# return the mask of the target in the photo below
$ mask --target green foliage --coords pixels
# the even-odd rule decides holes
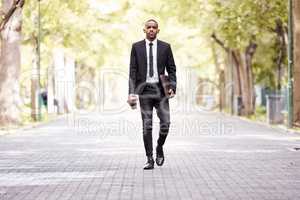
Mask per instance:
[[[199,28],[197,35],[209,39],[212,33],[216,33],[217,37],[223,42],[225,46],[234,49],[240,49],[242,53],[251,40],[255,42],[258,46],[253,62],[255,83],[264,85],[273,88],[275,88],[276,59],[279,52],[278,46],[276,43],[276,34],[275,30],[276,26],[276,20],[281,20],[284,27],[287,27],[288,14],[287,5],[288,1],[276,0],[203,0],[177,1],[167,0],[165,6],[170,5],[170,11],[173,16],[177,16],[179,22],[185,24]],[[286,67],[287,63],[285,58],[284,63]]]
[[[245,118],[255,121],[264,122],[266,122],[266,107],[262,106],[257,106],[255,110],[255,114],[250,115]]]
[[[144,37],[142,32],[143,24],[146,19],[153,18],[158,19],[161,30],[159,37],[171,43],[175,51],[177,64],[187,66],[199,66],[201,73],[207,76],[214,76],[213,61],[210,50],[211,42],[211,34],[215,32],[225,45],[233,49],[244,49],[251,39],[258,44],[257,52],[254,57],[253,67],[255,82],[271,87],[275,87],[274,65],[278,50],[276,46],[275,20],[280,19],[286,27],[287,23],[287,1],[275,0],[194,0],[185,1],[181,0],[150,1],[142,0],[138,1],[128,0],[121,0],[116,3],[112,1],[83,0],[73,1],[69,0],[61,1],[57,0],[47,1],[41,0],[41,17],[42,67],[47,68],[51,62],[52,49],[56,47],[64,47],[75,57],[78,62],[93,66],[127,66],[131,43]],[[24,39],[23,44],[35,47],[33,38],[38,36],[38,0],[27,0],[24,9],[24,23],[23,27]]]
[[[286,11],[287,6],[285,1],[277,0],[246,0],[242,1],[238,0],[223,1],[219,0],[210,0],[211,7],[210,8],[212,16],[208,16],[213,19],[213,23],[206,28],[210,29],[220,35],[220,36],[230,48],[245,48],[248,44],[249,40],[255,40],[260,37],[267,32],[271,32],[275,27],[275,20],[278,18],[282,19],[283,22],[287,23],[287,9]]]
[[[44,66],[47,67],[51,62],[51,57],[53,48],[62,47],[69,50],[70,55],[71,54],[80,62],[95,66],[99,66],[103,64],[107,46],[114,47],[118,46],[119,40],[112,40],[121,35],[117,34],[112,34],[111,30],[105,28],[115,21],[121,20],[123,13],[128,9],[128,3],[124,2],[119,10],[104,14],[98,11],[94,4],[91,4],[90,1],[83,0],[73,1],[69,0],[63,1],[56,0],[48,1],[40,1],[41,15],[40,14],[41,23],[41,42],[42,60],[44,60]],[[24,25],[23,23],[24,44],[34,46],[34,38],[38,37],[38,1],[34,0],[27,0],[24,9]]]

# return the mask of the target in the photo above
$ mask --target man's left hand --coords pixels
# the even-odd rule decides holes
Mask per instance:
[[[171,89],[169,89],[168,94],[169,94],[169,98],[173,98],[175,95],[174,91]]]

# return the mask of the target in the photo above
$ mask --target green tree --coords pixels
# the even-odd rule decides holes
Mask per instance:
[[[106,28],[112,22],[120,20],[127,9],[128,5],[127,1],[121,4],[120,9],[109,13],[102,13],[89,2],[85,0],[73,1],[62,1],[57,0],[49,1],[44,1],[28,0],[24,10],[24,22],[23,45],[32,47],[33,57],[33,62],[23,70],[28,72],[28,67],[32,68],[31,72],[36,73],[31,75],[31,107],[33,119],[37,119],[37,113],[38,106],[36,103],[37,96],[39,93],[40,83],[46,82],[40,76],[41,71],[46,71],[52,62],[52,53],[55,48],[64,48],[66,52],[74,57],[78,63],[96,67],[100,66],[104,63],[104,59],[107,54],[107,47],[117,47],[119,40],[115,40],[120,34],[114,34],[111,30]],[[40,38],[38,26],[39,16],[40,18]],[[39,50],[41,53],[41,62],[39,65]],[[40,17],[38,11],[39,5],[40,3]],[[40,42],[41,48],[37,48]],[[41,65],[41,69],[37,68]]]
[[[242,114],[249,115],[254,112],[255,104],[254,84],[264,82],[268,86],[276,84],[279,89],[281,86],[282,72],[285,66],[286,60],[286,42],[285,40],[287,31],[287,2],[278,0],[247,0],[243,1],[235,0],[226,1],[218,0],[214,0],[200,1],[195,0],[189,1],[188,5],[183,1],[167,1],[171,4],[172,10],[172,14],[179,17],[180,22],[199,27],[202,37],[210,37],[226,51],[226,58],[228,54],[234,68],[235,95],[241,96],[243,107]],[[259,50],[260,54],[255,53]],[[268,78],[264,75],[269,74]],[[277,77],[277,82],[274,78]]]

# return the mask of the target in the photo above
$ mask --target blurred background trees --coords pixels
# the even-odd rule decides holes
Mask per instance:
[[[219,59],[223,57],[227,59],[226,69],[229,73],[227,80],[231,78],[234,83],[233,95],[239,99],[242,107],[241,111],[243,115],[252,115],[255,111],[255,85],[259,84],[272,90],[280,90],[282,84],[286,84],[287,76],[287,37],[288,31],[287,27],[288,5],[288,1],[272,0],[244,0],[246,1],[233,0],[227,1],[213,0],[199,1],[195,0],[188,3],[184,1],[171,1],[167,2],[173,6],[171,6],[174,16],[178,16],[178,20],[182,23],[188,23],[192,26],[197,26],[201,31],[201,36],[207,38],[211,37],[215,43],[219,45],[223,52],[219,52],[217,58]],[[232,103],[236,99],[230,99]]]
[[[225,110],[240,106],[239,114],[248,116],[255,113],[257,104],[257,87],[264,88],[274,92],[284,90],[287,80],[287,22],[288,18],[287,1],[277,0],[192,0],[186,1],[180,0],[150,1],[122,0],[116,1],[82,0],[74,1],[68,0],[62,1],[54,0],[50,1],[26,0],[23,10],[21,77],[15,84],[21,86],[22,105],[29,110],[15,115],[23,115],[22,120],[30,118],[37,119],[36,112],[31,111],[39,109],[38,96],[43,88],[48,88],[55,74],[49,73],[55,64],[54,52],[58,52],[62,48],[65,57],[73,58],[76,72],[76,85],[80,79],[90,80],[97,76],[98,71],[106,67],[127,71],[131,43],[144,38],[142,30],[144,21],[150,18],[158,19],[161,31],[158,37],[171,43],[179,70],[191,66],[195,71],[198,78],[191,87],[198,87],[197,84],[205,82],[213,83],[213,89],[209,90],[214,99],[216,105]],[[77,98],[82,100],[84,91],[76,93]],[[203,98],[203,88],[199,87],[200,99]],[[198,103],[204,102],[197,99]],[[1,5],[5,9],[5,3]],[[15,57],[16,62],[20,59]],[[40,13],[38,9],[40,4]]]

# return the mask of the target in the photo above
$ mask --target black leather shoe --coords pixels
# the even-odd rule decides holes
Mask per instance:
[[[161,146],[157,146],[156,149],[156,163],[158,166],[162,166],[164,162],[164,156],[163,147]]]
[[[147,160],[147,162],[145,164],[143,169],[145,170],[149,170],[154,168],[154,161],[152,157],[148,157]]]

